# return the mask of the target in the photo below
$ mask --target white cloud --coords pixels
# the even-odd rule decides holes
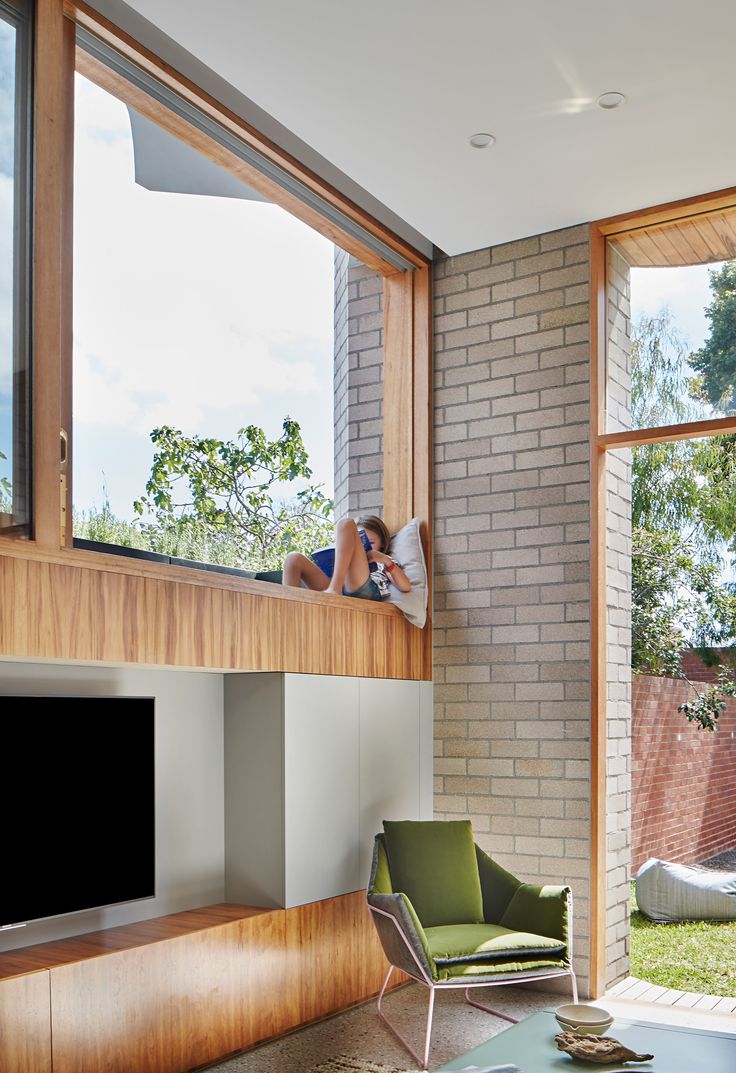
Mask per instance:
[[[232,436],[240,425],[260,422],[273,435],[286,412],[301,421],[315,461],[320,460],[318,478],[331,485],[332,397],[332,244],[275,206],[229,199],[150,192],[134,185],[132,149],[127,111],[120,103],[78,77],[75,192],[75,423],[130,430],[131,436],[145,437],[156,424],[172,423],[191,433]],[[236,426],[223,427],[239,414]]]

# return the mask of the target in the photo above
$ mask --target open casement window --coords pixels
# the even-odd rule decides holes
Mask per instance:
[[[404,347],[411,336],[413,309],[392,303],[393,294],[403,292],[418,266],[323,200],[158,79],[85,30],[78,30],[76,54],[75,252],[74,359],[75,484],[85,492],[74,496],[75,546],[107,549],[128,544],[176,561],[195,560],[254,571],[279,570],[285,549],[268,495],[256,507],[257,475],[236,486],[221,476],[228,468],[206,458],[203,445],[211,437],[235,438],[237,428],[261,423],[271,437],[287,413],[301,425],[308,412],[304,397],[271,403],[272,414],[265,402],[287,398],[296,362],[278,361],[266,340],[274,328],[265,323],[259,340],[248,322],[261,323],[261,309],[278,300],[271,324],[290,324],[290,310],[326,264],[332,292],[333,247],[318,231],[342,247],[365,244],[375,284],[388,275],[379,313],[348,319],[358,334],[349,347],[361,367],[374,352],[387,350],[385,368],[398,379],[393,406],[411,406],[414,384],[400,364],[412,359]],[[149,513],[141,530],[133,527],[132,500],[141,500],[150,467],[144,461],[151,437],[175,473],[180,446],[217,503],[199,509],[191,476],[175,476],[180,501],[196,501],[174,513],[153,505],[154,493],[142,501]],[[332,522],[320,513],[320,493],[314,493],[314,508],[297,527],[303,551],[333,542]],[[365,384],[350,394],[364,415],[358,427],[371,444],[380,445],[379,416],[382,397],[360,398],[382,386]],[[320,424],[334,427],[333,396],[334,349],[331,345],[320,392],[327,407]],[[118,505],[110,513],[79,514],[101,495],[103,471]],[[298,484],[274,485],[300,518],[306,502]],[[311,241],[304,273],[294,274],[291,255]],[[386,334],[384,317],[403,321],[401,333]],[[187,430],[187,436],[159,436],[161,427]],[[332,318],[332,293],[325,293],[324,308]],[[268,364],[279,366],[278,377],[267,377]],[[401,436],[408,423],[389,426]],[[381,471],[383,458],[369,459]],[[103,234],[98,219],[109,220]]]
[[[217,182],[231,189],[220,196],[238,197],[237,187],[252,199],[280,207],[362,263],[380,279],[383,357],[383,423],[387,433],[380,445],[384,515],[390,528],[397,529],[412,515],[429,522],[429,261],[397,236],[202,91],[91,10],[65,3],[53,46],[64,51],[62,74],[67,143],[71,142],[73,64],[77,74],[128,109],[132,126],[138,175],[138,144],[169,145],[201,164],[203,183],[217,175]],[[58,455],[59,429],[54,434],[49,415],[41,452],[35,444],[43,477],[34,497],[39,510],[38,545],[53,548],[58,538],[58,475],[67,483],[61,547],[72,548],[72,459],[84,446],[74,436],[72,402],[71,296],[57,278],[58,322],[51,324],[45,308],[41,318],[60,344],[59,394],[53,398],[53,378],[44,375],[40,384],[49,396],[42,409],[47,414],[56,409],[69,442],[61,466]],[[72,188],[70,171],[68,188],[59,195],[59,208],[67,218],[62,227],[61,278],[71,278]],[[135,323],[136,307],[123,308],[127,324]],[[212,191],[176,187],[158,188],[196,193]],[[50,346],[43,347],[45,366],[51,366]],[[47,18],[50,9],[56,8],[55,0],[43,0]],[[51,492],[56,482],[56,520]],[[36,262],[49,263],[48,255],[36,255]],[[68,143],[64,148],[65,159],[70,160]],[[151,187],[142,173],[141,185]],[[333,383],[325,389],[332,398]]]
[[[27,5],[20,0],[0,0],[0,534],[28,535],[30,523],[29,408],[29,258],[30,74],[30,13]]]
[[[335,188],[155,54],[86,5],[69,0],[36,0],[34,7],[33,267],[32,310],[33,368],[32,399],[32,539],[3,539],[0,566],[11,599],[0,600],[0,625],[6,656],[234,670],[276,670],[418,680],[431,678],[431,624],[419,631],[394,608],[374,601],[340,600],[323,594],[210,571],[75,548],[71,521],[74,442],[73,410],[74,69],[155,126],[190,147],[221,170],[318,232],[380,277],[383,360],[383,436],[377,450],[383,469],[383,516],[394,533],[413,516],[421,520],[427,558],[431,525],[431,405],[430,319],[431,261]]]

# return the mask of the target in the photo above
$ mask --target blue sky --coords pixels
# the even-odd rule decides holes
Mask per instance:
[[[702,265],[683,268],[632,268],[631,275],[632,318],[643,312],[650,315],[658,313],[663,306],[668,305],[672,309],[677,325],[688,341],[691,350],[697,350],[702,345],[708,333],[708,323],[703,309],[712,301],[708,283],[708,272],[717,266]]]
[[[276,436],[286,414],[300,422],[316,478],[333,491],[332,396],[333,245],[274,205],[226,198],[153,192],[136,185],[128,114],[124,105],[77,75],[75,195],[74,368],[74,502],[79,509],[102,504],[104,483],[115,514],[132,518],[131,502],[143,492],[153,452],[148,433],[160,423],[174,424],[186,433],[231,438],[240,427],[254,422]]]

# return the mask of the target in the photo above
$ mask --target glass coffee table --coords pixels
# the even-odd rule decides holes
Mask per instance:
[[[470,1067],[482,1068],[496,1065],[513,1064],[524,1073],[655,1073],[736,1073],[736,1034],[698,1030],[617,1018],[606,1034],[615,1038],[637,1053],[650,1053],[655,1056],[651,1062],[605,1065],[575,1060],[557,1049],[554,1038],[561,1030],[551,1009],[533,1015],[493,1037],[485,1043],[441,1067],[443,1071],[456,1071]]]

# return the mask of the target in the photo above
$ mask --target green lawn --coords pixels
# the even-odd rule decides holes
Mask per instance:
[[[704,921],[673,924],[654,923],[638,911],[632,882],[631,917],[631,975],[661,986],[692,992],[699,992],[736,998],[736,922],[721,923]]]

